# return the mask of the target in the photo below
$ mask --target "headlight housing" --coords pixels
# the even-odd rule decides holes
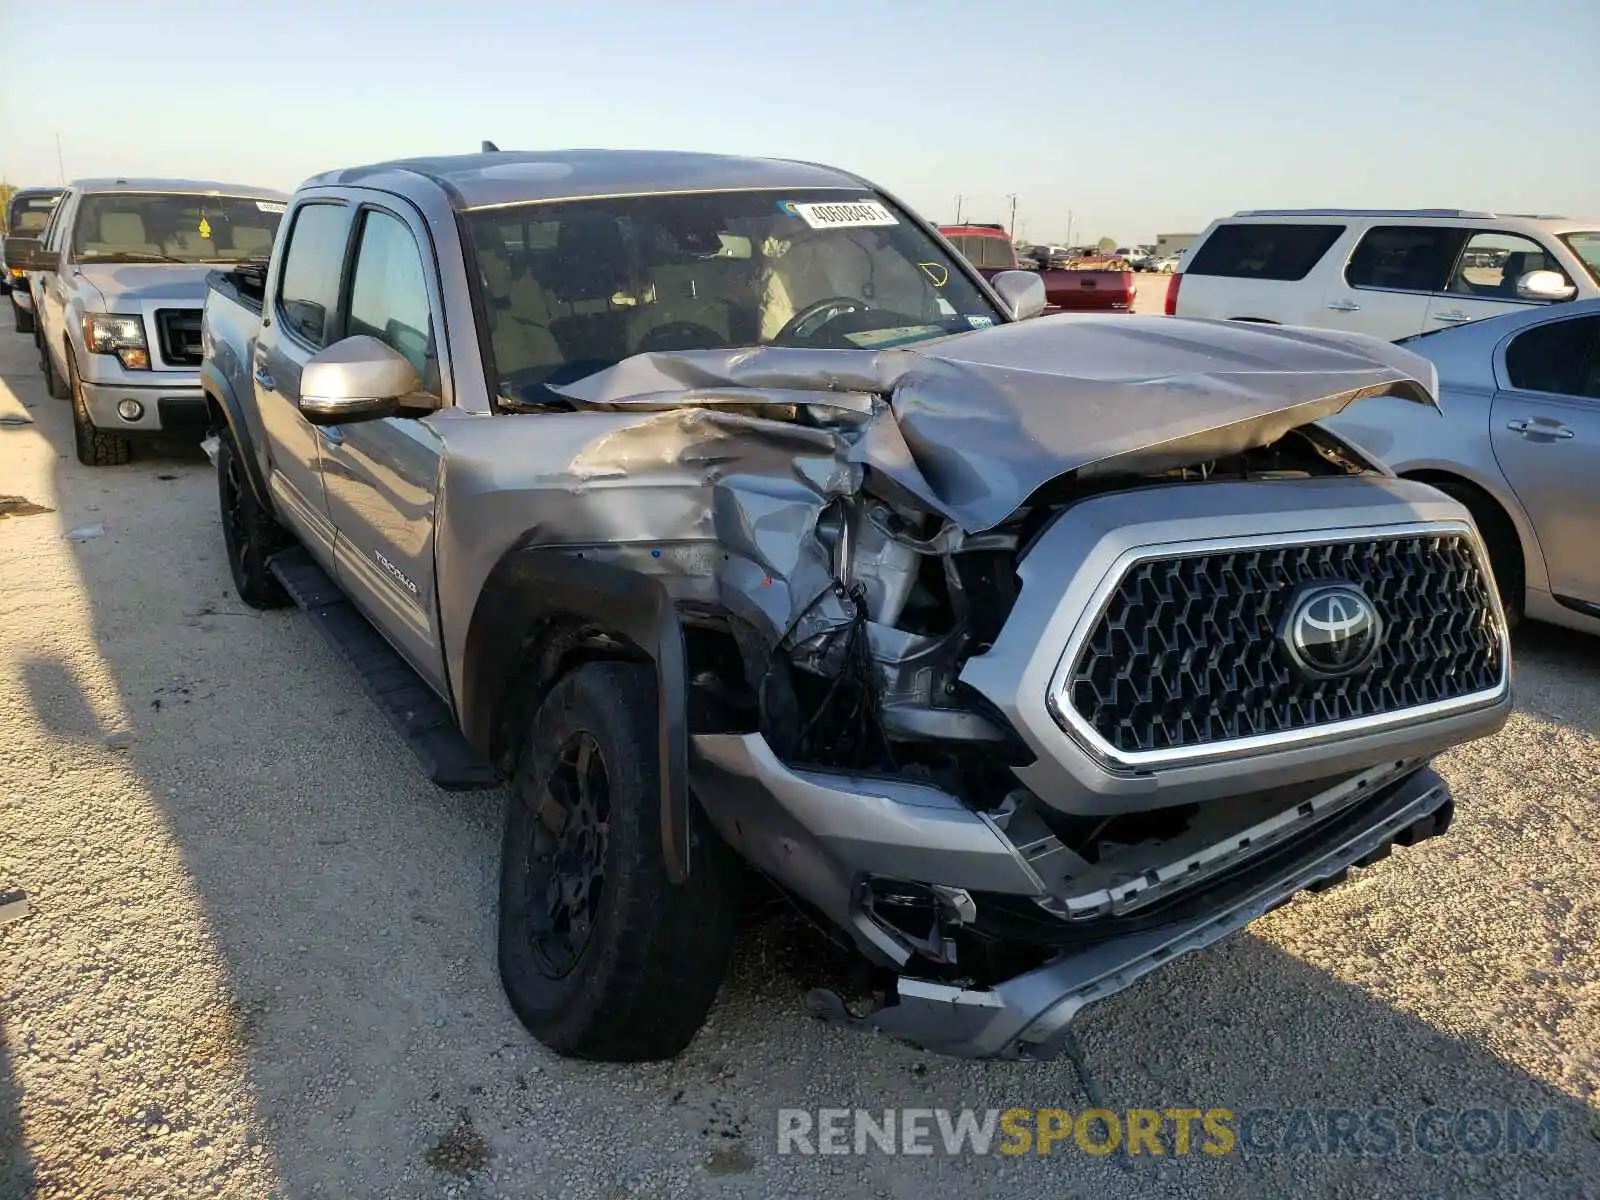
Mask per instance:
[[[91,353],[115,354],[126,370],[150,370],[150,361],[142,318],[137,315],[99,314],[85,314],[83,321],[84,342]]]

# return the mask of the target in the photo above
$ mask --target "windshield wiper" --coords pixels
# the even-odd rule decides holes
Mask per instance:
[[[82,261],[116,259],[130,261],[168,263],[181,263],[185,261],[179,258],[159,253],[134,250],[108,250],[104,251],[82,251]]]

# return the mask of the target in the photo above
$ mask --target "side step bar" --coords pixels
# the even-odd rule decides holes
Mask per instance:
[[[302,546],[275,554],[267,565],[300,608],[312,619],[326,639],[354,665],[365,687],[420,762],[429,779],[444,790],[461,791],[488,788],[500,782],[497,771],[463,738],[448,707],[379,633]]]

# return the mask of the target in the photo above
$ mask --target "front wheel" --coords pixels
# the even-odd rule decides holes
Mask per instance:
[[[67,356],[68,378],[68,395],[72,402],[75,446],[78,462],[90,466],[127,464],[131,456],[131,442],[126,436],[100,430],[93,425],[84,399],[82,382],[78,374],[73,355],[69,351]]]
[[[646,1061],[673,1057],[687,1045],[704,1022],[727,968],[737,909],[738,862],[695,806],[692,813],[692,865],[687,881],[675,885],[666,875],[661,844],[656,685],[651,669],[631,662],[595,662],[578,667],[552,687],[535,714],[513,781],[503,841],[498,960],[506,994],[517,1016],[539,1040],[560,1054],[607,1061]]]

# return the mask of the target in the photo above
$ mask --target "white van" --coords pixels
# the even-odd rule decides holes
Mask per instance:
[[[1359,332],[1392,341],[1418,333],[1548,303],[1600,296],[1600,221],[1451,210],[1318,210],[1247,210],[1212,223],[1189,252],[1168,287],[1167,314],[1301,325]]]

